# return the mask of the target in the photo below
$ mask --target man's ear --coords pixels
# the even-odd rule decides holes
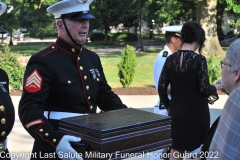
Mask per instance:
[[[236,72],[234,79],[234,82],[236,82],[240,81],[240,70],[239,68]]]
[[[64,28],[64,26],[62,20],[57,20],[56,25],[59,30],[63,30]]]
[[[171,38],[171,42],[174,43],[175,43],[176,37],[172,36]]]

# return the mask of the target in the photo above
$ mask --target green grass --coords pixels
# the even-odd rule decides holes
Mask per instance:
[[[158,53],[162,50],[162,46],[156,46],[143,51],[136,51],[137,65],[135,72],[134,79],[130,87],[147,87],[152,86],[154,85],[153,74],[153,68],[154,62]],[[108,82],[112,88],[122,88],[122,86],[119,80],[117,64],[120,63],[121,57],[120,51],[116,53],[99,55],[102,63],[106,78]],[[11,53],[16,54],[18,55],[16,56],[25,55],[31,55],[41,50],[47,46],[52,43],[45,44],[47,43],[37,43],[33,44],[25,44],[10,46]],[[87,43],[83,45],[89,49],[106,48],[112,48],[121,46],[125,46],[123,45],[103,45],[99,44],[99,45]],[[224,58],[222,57],[214,57],[214,62],[216,65],[220,65],[219,62]],[[3,53],[4,51],[4,47],[0,45],[0,49]]]
[[[152,86],[153,82],[153,73],[152,75],[153,69],[153,65],[155,58],[157,54],[148,54],[148,55],[141,56],[143,55],[137,55],[137,66],[135,72],[134,79],[130,87],[147,87]],[[119,56],[107,57],[100,56],[103,66],[106,78],[111,87],[116,88],[121,88],[122,86],[119,80],[117,64],[120,63],[121,58],[120,55]]]
[[[155,48],[151,48],[143,52],[136,52],[137,66],[135,72],[134,79],[130,87],[148,87],[153,86],[153,66],[155,59],[159,52],[162,48],[161,47],[157,47]],[[121,58],[121,54],[118,52],[119,53],[110,54],[100,55],[100,57],[104,70],[106,78],[109,84],[112,88],[121,88],[122,86],[119,80],[117,64],[120,63]]]
[[[163,34],[154,34],[153,36],[155,40],[159,40],[165,42],[165,35]],[[149,34],[141,34],[141,38],[147,40],[149,39]]]
[[[153,87],[154,85],[153,72],[153,67],[155,59],[158,54],[162,49],[162,47],[158,47],[154,48],[150,48],[147,50],[143,52],[136,52],[137,64],[137,66],[135,72],[134,79],[130,87]],[[113,53],[115,54],[110,54],[100,55],[100,58],[102,63],[106,78],[109,84],[112,88],[122,88],[122,86],[119,80],[117,64],[120,63],[121,58],[121,54],[119,53]],[[224,58],[222,57],[216,57],[213,59],[213,63],[217,65],[220,65],[220,61]]]
[[[9,46],[10,47],[10,51],[15,54],[19,54],[19,56],[21,55],[28,56],[38,52],[48,46],[52,44],[51,42],[46,43],[46,42],[44,43],[22,43],[17,45]],[[89,49],[92,50],[92,49],[105,48],[112,48],[126,46],[123,44],[97,44],[85,43],[84,46]],[[0,46],[0,51],[5,52],[5,48],[1,45]]]

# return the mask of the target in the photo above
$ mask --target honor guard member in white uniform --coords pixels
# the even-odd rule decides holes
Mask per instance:
[[[0,159],[3,160],[10,160],[9,152],[7,146],[7,137],[10,133],[13,127],[15,119],[15,112],[13,104],[11,98],[9,94],[9,80],[8,76],[6,72],[0,68]],[[6,11],[7,7],[6,3],[0,2],[0,16]]]
[[[97,107],[104,111],[126,108],[120,99],[111,89],[106,80],[99,56],[96,53],[89,50],[83,46],[88,34],[89,26],[89,20],[95,17],[89,13],[89,5],[94,0],[63,0],[56,3],[47,8],[47,11],[54,14],[58,31],[58,37],[55,43],[32,56],[28,62],[24,76],[24,80],[23,93],[19,105],[19,117],[24,127],[27,131],[35,140],[31,156],[31,159],[42,159],[43,156],[47,159],[71,159],[78,160],[82,159],[71,146],[69,142],[79,142],[82,138],[69,135],[64,135],[58,131],[58,125],[59,119],[67,117],[96,113]]]
[[[167,26],[162,28],[163,31],[165,31],[165,37],[166,43],[163,50],[159,53],[155,61],[154,66],[154,82],[156,90],[158,91],[158,83],[159,79],[162,69],[167,57],[173,53],[179,50],[181,46],[180,34],[182,26],[183,25],[176,25],[172,26]],[[168,115],[167,111],[164,106],[159,106],[160,102],[160,99],[158,99],[158,101],[154,108],[154,113],[165,115]],[[151,160],[158,160],[162,158],[158,157],[161,155],[163,150],[159,150],[154,152],[150,159]],[[170,85],[168,88],[168,92],[170,93]],[[169,98],[171,97],[169,94]]]
[[[172,26],[167,26],[162,28],[165,32],[165,36],[166,44],[164,47],[164,48],[158,55],[155,61],[154,66],[154,82],[156,90],[158,90],[158,83],[159,79],[162,69],[167,57],[173,53],[179,50],[181,46],[180,34],[182,26],[183,25],[176,25]],[[154,108],[154,113],[163,114],[163,115],[167,115],[167,112],[164,106],[159,106],[160,102],[160,98]],[[168,91],[170,92],[170,85]]]

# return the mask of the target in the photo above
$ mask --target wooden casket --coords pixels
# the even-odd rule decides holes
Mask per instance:
[[[90,152],[92,152],[86,156],[95,156],[93,159],[104,159],[105,155],[112,155],[107,159],[123,159],[127,157],[136,155],[133,153],[145,153],[165,148],[170,147],[172,141],[170,137],[171,131],[171,117],[148,112],[146,111],[130,108],[125,108],[127,109],[122,109],[99,113],[87,115],[73,117],[61,119],[59,122],[59,131],[65,134],[77,136],[83,140],[80,142],[91,144],[93,147]],[[102,157],[96,157],[96,153],[97,155]],[[100,155],[106,154],[103,156]]]

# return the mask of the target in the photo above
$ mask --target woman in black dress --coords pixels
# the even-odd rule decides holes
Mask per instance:
[[[192,22],[188,22],[183,25],[181,32],[182,48],[174,54],[170,55],[166,60],[159,80],[158,91],[161,101],[167,109],[169,114],[172,118],[171,130],[172,146],[170,159],[182,159],[184,156],[184,152],[189,152],[195,149],[201,145],[210,127],[210,115],[208,103],[213,104],[218,98],[217,92],[215,87],[210,85],[209,82],[208,72],[206,58],[202,55],[201,55],[205,40],[205,32],[199,24]],[[171,102],[168,98],[167,93],[167,88],[170,83],[171,87]],[[194,53],[198,49],[200,54]]]
[[[15,118],[15,112],[13,104],[11,98],[9,94],[9,80],[8,76],[6,72],[0,68],[0,159],[5,159],[3,160],[11,159],[7,153],[9,153],[7,147],[7,137],[11,131],[13,127]],[[6,10],[7,6],[5,3],[1,2],[0,3],[0,15],[2,15]]]

